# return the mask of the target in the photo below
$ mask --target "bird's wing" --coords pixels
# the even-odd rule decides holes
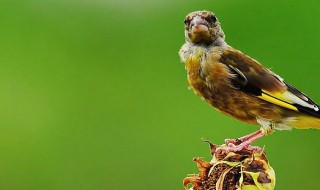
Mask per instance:
[[[320,117],[319,106],[314,103],[311,99],[301,92],[285,82],[282,78],[270,71],[253,59],[238,51],[232,49],[224,51],[221,55],[220,62],[228,66],[229,70],[236,76],[232,79],[232,83],[238,88],[244,92],[255,96],[266,101],[291,110],[298,111],[310,114],[315,116]]]

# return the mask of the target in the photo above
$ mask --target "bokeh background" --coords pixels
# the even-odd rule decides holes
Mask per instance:
[[[258,127],[250,126],[220,114],[187,89],[184,65],[180,62],[177,52],[184,42],[183,29],[183,18],[190,11],[208,9],[217,14],[226,34],[228,43],[258,60],[306,93],[316,101],[320,102],[319,90],[320,12],[319,1],[275,0],[262,1],[248,0],[154,0],[25,0],[1,0],[0,5],[0,190],[87,190],[95,189],[138,190],[183,189],[182,180],[187,174],[199,172],[191,158],[198,156],[210,160],[209,147],[200,141],[202,137],[222,145],[224,138],[234,138],[256,131]],[[276,133],[259,141],[255,145],[265,146],[269,159],[277,174],[277,189],[319,189],[320,130],[295,130]]]

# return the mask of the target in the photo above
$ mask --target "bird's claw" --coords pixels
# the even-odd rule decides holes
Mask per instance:
[[[252,152],[255,151],[260,152],[264,151],[262,150],[264,149],[257,146],[252,146],[249,144],[242,143],[242,144],[237,145],[230,143],[228,145],[223,147],[223,146],[218,147],[216,150],[216,152],[220,152],[221,151],[226,153],[227,154],[231,152],[233,152],[248,151]]]
[[[240,145],[242,142],[239,138],[237,139],[225,139],[225,144],[228,146],[232,147],[236,145]]]

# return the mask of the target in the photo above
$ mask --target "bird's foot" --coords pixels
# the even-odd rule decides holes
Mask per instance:
[[[235,145],[233,146],[238,145],[242,142],[240,142],[239,139],[225,139],[225,145],[230,146]]]
[[[220,152],[221,151],[226,153],[227,154],[231,152],[239,152],[243,151],[248,152],[263,152],[263,148],[256,146],[252,146],[249,144],[243,144],[243,143],[239,145],[223,146],[225,147],[221,146],[216,149],[216,152]]]
[[[238,152],[245,149],[246,150],[254,150],[255,148],[258,149],[262,149],[258,147],[251,146],[251,142],[252,143],[262,137],[265,136],[265,132],[264,130],[260,130],[245,136],[235,139],[226,139],[225,142],[226,147],[222,148],[223,149],[227,152]]]

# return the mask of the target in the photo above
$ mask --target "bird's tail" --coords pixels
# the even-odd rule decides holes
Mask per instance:
[[[309,116],[299,116],[292,124],[295,128],[300,129],[309,129],[311,128],[316,129],[320,129],[320,118]]]

